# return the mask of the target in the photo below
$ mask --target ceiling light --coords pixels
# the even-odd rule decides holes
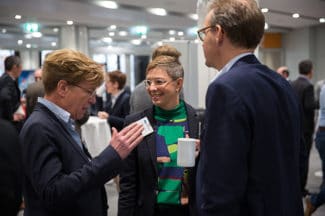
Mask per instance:
[[[167,11],[165,9],[161,8],[149,8],[148,11],[153,14],[155,15],[162,16],[166,16],[167,15]]]
[[[102,7],[112,9],[116,9],[118,8],[118,4],[114,1],[96,1],[95,4]]]
[[[58,32],[60,30],[57,28],[53,28],[53,32]]]
[[[293,16],[291,17],[295,18],[299,18],[301,16],[297,13],[295,13],[291,15]]]
[[[23,44],[23,40],[18,40],[17,43],[18,45],[22,45]]]
[[[320,18],[319,21],[321,23],[325,23],[325,18]]]
[[[162,46],[164,44],[162,43],[164,42],[161,41],[157,42],[158,47],[159,46]]]
[[[116,25],[112,25],[111,24],[110,29],[114,30],[118,27]]]
[[[115,32],[109,32],[109,36],[115,36]]]
[[[141,44],[141,40],[137,39],[133,39],[135,40],[131,40],[131,43],[135,45],[140,45]]]
[[[73,25],[74,22],[71,20],[69,20],[65,23],[67,23],[67,25]]]
[[[31,48],[31,44],[26,44],[26,48]]]
[[[170,37],[169,40],[171,41],[175,41],[175,37]]]
[[[112,38],[108,37],[104,37],[103,39],[102,37],[102,41],[107,43],[111,43],[112,42]]]
[[[31,33],[32,37],[38,38],[42,37],[42,33],[40,32],[33,32]]]
[[[58,44],[55,42],[51,42],[51,46],[54,47]]]
[[[169,34],[171,35],[175,35],[176,31],[174,30],[169,30]]]
[[[194,20],[198,20],[199,16],[198,18],[198,14],[189,14],[189,17]]]
[[[121,36],[127,36],[128,33],[125,31],[120,31],[119,34]]]
[[[270,10],[267,8],[262,8],[261,11],[262,13],[266,13]]]
[[[199,39],[195,39],[194,42],[195,43],[199,43]]]
[[[23,17],[21,15],[15,15],[15,19],[19,20]]]
[[[268,23],[265,22],[264,28],[265,30],[269,29],[269,27]]]
[[[183,36],[184,34],[184,32],[180,31],[178,32],[178,36]]]
[[[25,34],[25,38],[27,39],[31,39],[32,37],[33,36],[29,33],[27,34]]]
[[[3,32],[5,34],[7,31],[4,27],[2,30],[2,34]]]
[[[147,39],[147,35],[141,35],[141,39]]]

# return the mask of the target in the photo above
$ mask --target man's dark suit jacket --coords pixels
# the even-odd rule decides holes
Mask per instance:
[[[123,91],[118,97],[113,107],[111,107],[112,105],[112,101],[108,99],[104,105],[104,111],[108,113],[109,113],[108,123],[110,124],[110,127],[115,127],[119,132],[123,127],[125,117],[129,114],[130,110],[130,106],[129,102],[130,98],[130,94],[126,91]]]
[[[11,121],[13,121],[13,115],[20,105],[20,90],[19,90],[17,82],[10,77],[7,73],[4,73],[0,78],[0,118],[5,119]]]
[[[127,158],[124,163],[126,165],[120,174],[120,188],[118,212],[118,216],[153,216],[157,199],[156,194],[158,179],[156,146],[155,141],[155,133],[153,133],[144,138],[144,139],[132,152]],[[189,127],[189,137],[194,138],[198,138],[198,118],[193,108],[187,104],[186,105],[187,115]],[[196,167],[190,169],[189,178],[190,191],[189,200],[190,211],[191,215],[196,215],[195,198],[195,183]],[[156,125],[153,115],[153,108],[149,108],[144,111],[127,116],[125,124],[128,124],[147,116],[152,126]]]
[[[295,95],[289,83],[278,74],[260,63],[253,54],[240,58],[229,71],[221,75],[209,85],[206,98],[206,113],[203,133],[201,139],[201,150],[197,178],[197,197],[200,215],[245,216],[299,216],[303,215],[302,201],[300,191],[299,175],[300,157],[304,156],[301,134],[301,127],[299,106]]]
[[[318,103],[315,101],[314,96],[314,88],[311,82],[306,78],[302,77],[298,77],[295,81],[291,82],[292,88],[294,89],[298,96],[299,101],[301,104],[303,112],[303,131],[306,133],[312,134],[314,131],[315,124],[314,123],[314,116],[315,111],[318,107]]]
[[[70,216],[74,215],[83,216],[91,216],[89,215],[103,216],[107,215],[107,207],[106,196],[104,188],[104,183],[117,175],[121,164],[121,159],[115,150],[110,145],[97,157],[90,159],[90,155],[76,143],[64,126],[62,121],[57,118],[50,110],[40,103],[37,103],[34,111],[25,123],[20,135],[20,141],[22,145],[22,154],[24,178],[24,189],[23,191],[26,205],[25,212],[25,216]]]
[[[0,171],[1,175],[0,180],[0,205],[1,215],[12,216],[17,215],[20,205],[22,201],[22,173],[21,154],[17,130],[10,122],[6,120],[0,119]]]

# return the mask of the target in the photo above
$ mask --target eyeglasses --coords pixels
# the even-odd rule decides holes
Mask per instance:
[[[85,88],[76,84],[72,84],[70,85],[75,86],[81,89],[88,94],[88,96],[92,98],[93,97],[96,95],[96,90],[92,91]]]
[[[168,81],[161,79],[148,80],[150,79],[146,80],[144,80],[145,87],[147,88],[151,86],[152,85],[153,85],[157,87],[161,87],[166,85],[171,82],[175,80],[172,80]]]
[[[198,36],[202,42],[203,42],[208,32],[208,31],[205,30],[216,27],[213,25],[209,26],[208,26],[198,30],[197,32]]]

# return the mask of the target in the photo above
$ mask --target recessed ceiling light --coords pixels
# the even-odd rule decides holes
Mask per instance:
[[[118,27],[116,25],[112,25],[111,24],[110,29],[114,30]]]
[[[189,14],[189,17],[194,20],[198,20],[199,16],[198,18],[198,14]]]
[[[153,14],[155,15],[162,16],[166,16],[167,15],[167,11],[165,9],[161,8],[149,8],[148,11]]]
[[[115,36],[115,32],[109,32],[109,36]]]
[[[195,39],[194,42],[195,43],[199,43],[199,39]]]
[[[18,40],[17,43],[18,45],[22,45],[23,44],[23,40]]]
[[[265,22],[264,28],[265,30],[269,29],[269,27],[268,23]]]
[[[40,32],[33,32],[31,33],[32,37],[38,38],[42,37],[42,33]]]
[[[263,8],[261,9],[262,13],[266,13],[270,10],[267,8]]]
[[[291,15],[293,16],[291,17],[295,18],[299,18],[301,16],[297,13],[295,13]]]
[[[31,48],[31,44],[26,44],[26,48]]]
[[[128,33],[125,31],[120,31],[119,34],[121,36],[127,36]]]
[[[4,27],[2,30],[2,34],[3,32],[5,34],[7,31]]]
[[[170,37],[169,40],[171,41],[175,41],[175,37]]]
[[[180,31],[179,31],[177,35],[179,36],[183,36],[184,34],[184,32]]]
[[[112,9],[116,9],[118,8],[118,4],[114,1],[96,1],[95,4],[102,7]]]
[[[319,22],[321,23],[325,23],[325,18],[319,18]]]
[[[169,34],[171,35],[175,35],[176,31],[174,30],[169,30]]]
[[[111,43],[112,42],[112,38],[108,37],[104,37],[103,39],[102,37],[102,41],[106,43]]]
[[[158,47],[159,46],[162,46],[164,44],[162,43],[164,42],[161,41],[157,42]]]
[[[54,47],[58,44],[55,42],[51,42],[51,46]]]
[[[69,20],[65,23],[67,23],[67,25],[73,25],[74,22],[71,20]]]
[[[135,45],[140,45],[141,44],[141,40],[137,39],[133,39],[135,40],[131,40],[131,43]]]
[[[17,14],[16,16],[15,14],[15,19],[19,20],[23,17],[22,16]]]
[[[57,28],[53,28],[53,32],[58,32],[60,30]]]
[[[26,39],[31,39],[32,37],[33,36],[29,33],[25,34],[25,36]]]
[[[147,39],[147,35],[141,35],[141,39]]]

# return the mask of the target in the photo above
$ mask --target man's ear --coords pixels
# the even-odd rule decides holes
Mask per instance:
[[[60,80],[57,84],[57,91],[60,96],[63,97],[65,96],[69,89],[69,85],[68,85],[67,81],[63,80]]]
[[[222,43],[224,39],[224,33],[223,29],[220,25],[216,25],[215,30],[215,38],[217,43]]]

